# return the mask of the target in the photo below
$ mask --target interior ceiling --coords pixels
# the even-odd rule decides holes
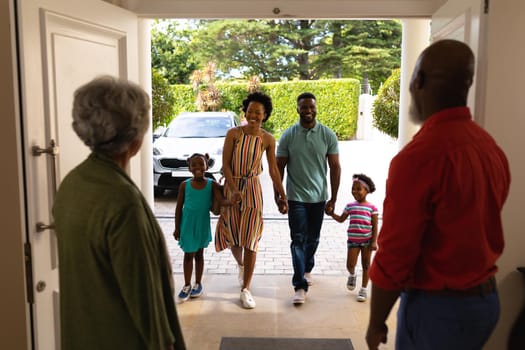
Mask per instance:
[[[325,18],[329,19],[344,18],[428,18],[448,0],[105,0],[134,12],[141,17],[150,18],[196,18],[207,19],[230,18],[281,18],[285,19],[314,18]]]

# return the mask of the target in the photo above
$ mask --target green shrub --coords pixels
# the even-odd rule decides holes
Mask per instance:
[[[189,111],[187,112],[199,111],[195,103],[195,95],[191,85],[176,84],[172,86],[173,93],[175,97],[175,101],[173,111],[174,114],[171,116],[170,121],[177,115],[182,112]]]
[[[353,138],[356,132],[360,86],[359,80],[354,79],[329,79],[325,80],[280,82],[276,83],[260,83],[260,90],[271,96],[274,107],[271,118],[263,125],[265,129],[270,132],[278,139],[286,128],[300,120],[296,110],[296,99],[299,94],[307,91],[313,93],[317,99],[317,119],[335,132],[339,140],[347,140]],[[237,82],[218,82],[214,84],[221,93],[222,103],[219,110],[231,110],[241,115],[242,100],[248,95],[248,84]],[[195,98],[191,86],[187,85],[172,85],[175,97],[174,116],[183,111],[196,111],[197,109],[194,103]]]
[[[399,108],[400,84],[400,69],[393,70],[391,75],[384,83],[379,90],[376,98],[373,104],[372,112],[373,120],[373,125],[380,130],[392,137],[397,138],[398,136]]]
[[[173,115],[173,106],[175,102],[175,97],[167,79],[154,68],[152,71],[152,128],[153,130],[159,126],[167,124]]]
[[[243,82],[219,82],[215,85],[221,93],[222,98],[222,102],[221,106],[218,110],[225,111],[232,111],[236,113],[240,116],[242,112],[242,100],[246,97],[248,93],[247,87],[247,83]]]

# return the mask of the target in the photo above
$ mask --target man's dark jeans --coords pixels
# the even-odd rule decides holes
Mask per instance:
[[[500,310],[499,298],[497,292],[486,295],[462,297],[451,297],[427,295],[423,292],[414,294],[401,292],[397,321],[396,349],[403,350],[436,350],[445,349],[449,350],[482,349],[494,329],[499,318]]]
[[[288,219],[291,237],[291,252],[294,271],[292,282],[295,290],[301,289],[308,290],[308,284],[304,277],[305,272],[311,272],[315,263],[314,256],[318,246],[326,202],[312,203],[306,203],[294,201],[289,201]]]

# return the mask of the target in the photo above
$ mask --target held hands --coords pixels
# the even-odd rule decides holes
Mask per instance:
[[[280,213],[282,214],[286,214],[288,211],[288,206],[287,199],[278,199],[278,201],[277,205]]]
[[[277,195],[277,193],[274,198],[275,198],[275,202],[277,206],[280,213],[282,214],[286,214],[288,211],[288,205],[286,196]]]
[[[326,204],[325,209],[325,213],[328,215],[332,216],[333,213],[334,215],[334,211],[335,205],[332,201],[328,201]]]
[[[231,199],[226,199],[221,203],[221,207],[223,206],[227,207],[234,206],[239,202],[237,202]]]
[[[242,198],[241,192],[237,190],[234,190],[230,199],[232,205],[235,205],[240,203]]]

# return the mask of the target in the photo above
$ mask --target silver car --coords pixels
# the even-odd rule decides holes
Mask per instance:
[[[187,158],[194,153],[208,153],[210,157],[208,171],[205,175],[218,181],[221,175],[222,161],[222,151],[225,137],[228,130],[233,127],[239,125],[239,117],[233,112],[184,112],[177,116],[160,135],[156,134],[153,149],[154,195],[161,196],[166,189],[177,190],[181,182],[193,176],[188,169]]]

